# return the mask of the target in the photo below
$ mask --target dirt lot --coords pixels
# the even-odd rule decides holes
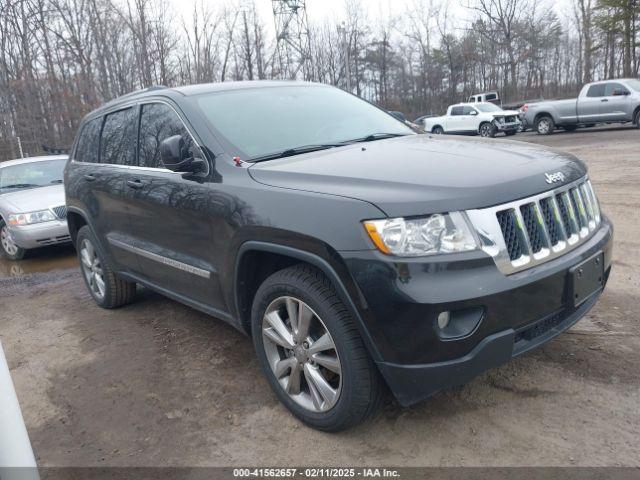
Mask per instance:
[[[469,385],[436,396],[407,410],[388,403],[374,420],[354,430],[336,435],[322,434],[300,425],[277,401],[259,371],[249,340],[227,325],[153,293],[141,290],[138,303],[118,311],[104,311],[94,306],[79,276],[72,248],[48,249],[18,264],[0,260],[0,337],[5,349],[36,456],[41,466],[276,465],[563,465],[604,466],[640,464],[640,187],[640,131],[625,128],[559,133],[551,137],[519,135],[516,139],[551,145],[575,153],[589,163],[593,182],[605,210],[616,225],[614,269],[607,290],[591,313],[567,333],[534,352],[479,377]]]

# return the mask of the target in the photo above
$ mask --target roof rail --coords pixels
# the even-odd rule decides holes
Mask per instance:
[[[141,89],[122,95],[111,100],[105,103],[103,107],[109,106],[115,103],[133,96],[144,93],[159,90],[163,90],[169,88],[162,85],[154,85]]]

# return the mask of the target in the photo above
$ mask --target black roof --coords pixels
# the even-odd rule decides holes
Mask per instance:
[[[170,88],[163,86],[154,86],[132,92],[116,98],[106,103],[94,111],[90,115],[102,112],[127,101],[134,101],[146,97],[159,95],[169,97],[182,96],[186,97],[205,93],[257,88],[265,88],[283,86],[325,86],[327,85],[317,83],[289,80],[260,80],[256,81],[242,81],[211,83],[190,85]]]

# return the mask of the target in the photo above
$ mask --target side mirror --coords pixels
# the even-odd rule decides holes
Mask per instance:
[[[194,157],[193,153],[187,149],[185,139],[180,135],[174,135],[163,140],[160,145],[161,159],[164,166],[168,169],[174,172],[182,172],[190,174],[195,173],[203,173],[207,172],[208,168],[207,162],[203,159]]]
[[[476,110],[471,110],[470,113],[470,115],[474,116],[479,114],[478,113]]]

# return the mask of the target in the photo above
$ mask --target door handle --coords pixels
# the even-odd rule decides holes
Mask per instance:
[[[131,188],[138,189],[142,188],[145,184],[145,183],[138,179],[134,180],[129,180],[126,182],[129,187]]]
[[[96,180],[96,177],[94,175],[86,174],[84,176],[85,181],[92,182]]]
[[[601,102],[608,102],[608,99],[604,98],[606,99],[601,99]]]

